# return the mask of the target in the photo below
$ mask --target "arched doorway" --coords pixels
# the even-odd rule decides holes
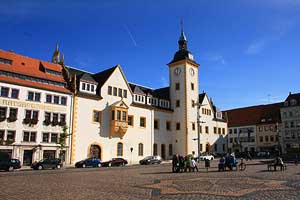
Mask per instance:
[[[90,148],[90,157],[97,158],[99,158],[101,161],[101,148],[97,145],[91,145]]]
[[[208,143],[206,143],[206,152],[209,153],[210,151],[210,144]]]

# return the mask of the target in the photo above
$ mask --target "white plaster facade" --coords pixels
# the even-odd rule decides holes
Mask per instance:
[[[4,133],[3,142],[0,146],[0,151],[10,153],[11,157],[19,159],[23,165],[30,165],[32,162],[40,160],[46,157],[50,157],[54,156],[58,158],[61,150],[65,150],[65,154],[64,158],[66,163],[70,163],[70,151],[69,147],[71,138],[69,136],[66,141],[66,148],[61,149],[59,144],[53,140],[51,140],[51,134],[57,134],[57,140],[62,132],[62,126],[58,125],[54,126],[50,125],[45,126],[43,122],[45,118],[45,112],[61,114],[65,115],[66,126],[68,127],[67,132],[69,135],[71,132],[71,117],[72,97],[70,93],[62,93],[29,87],[22,86],[8,83],[0,82],[0,92],[2,88],[9,88],[9,93],[8,97],[0,96],[0,108],[6,108],[6,119],[0,123],[0,131]],[[38,121],[36,125],[31,125],[22,123],[26,114],[26,110],[38,111]],[[66,105],[62,105],[50,103],[46,103],[46,94],[51,96],[66,97]],[[17,108],[17,120],[12,122],[8,121],[10,110],[12,108]],[[32,101],[28,100],[28,91],[40,94],[40,101]],[[17,89],[19,92],[18,98],[11,98],[11,89]],[[9,139],[8,132],[11,131],[16,132],[11,142],[7,143]],[[27,140],[23,132],[30,132],[29,135],[34,133],[33,137]],[[43,133],[49,133],[48,141],[43,140]]]

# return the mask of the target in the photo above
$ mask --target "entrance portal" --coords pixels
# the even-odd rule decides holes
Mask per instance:
[[[95,158],[97,158],[101,160],[101,148],[97,145],[91,145],[90,150],[90,157]]]
[[[32,162],[32,158],[33,152],[32,150],[24,150],[23,157],[23,165],[26,166],[31,166]]]

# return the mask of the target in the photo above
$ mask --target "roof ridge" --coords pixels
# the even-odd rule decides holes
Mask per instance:
[[[137,86],[142,87],[153,90],[156,90],[150,87],[145,86],[138,84],[130,82],[127,83]]]

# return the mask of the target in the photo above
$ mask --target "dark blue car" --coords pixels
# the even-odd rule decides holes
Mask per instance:
[[[94,167],[101,167],[101,160],[97,158],[87,158],[89,159],[82,160],[78,162],[75,163],[75,167],[78,168]]]

